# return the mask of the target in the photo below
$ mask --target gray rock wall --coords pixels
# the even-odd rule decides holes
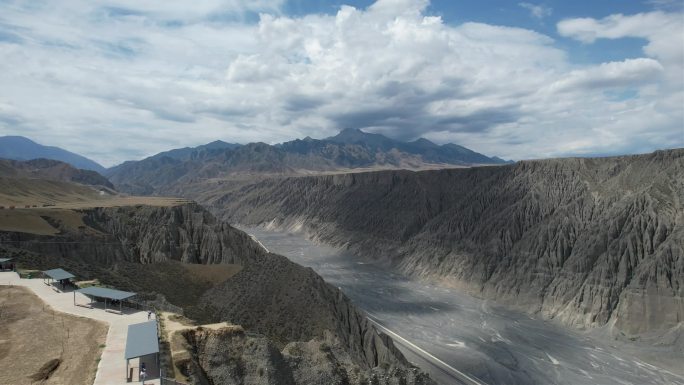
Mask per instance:
[[[204,199],[215,211],[234,223],[267,225],[306,231],[312,237],[331,244],[347,247],[358,254],[395,266],[407,274],[437,280],[464,288],[472,293],[579,327],[601,326],[613,319],[624,332],[635,333],[671,328],[684,319],[684,235],[682,231],[684,192],[684,150],[678,149],[637,156],[590,159],[557,159],[521,162],[508,166],[416,172],[396,171],[266,180]]]
[[[58,256],[88,261],[101,265],[111,265],[121,261],[147,264],[172,260],[188,263],[212,264],[217,263],[244,264],[256,256],[264,254],[264,250],[245,233],[217,220],[208,211],[196,204],[186,204],[177,206],[165,207],[146,206],[99,208],[76,210],[81,216],[85,226],[75,228],[69,224],[48,216],[43,218],[60,232],[53,236],[46,236],[14,232],[0,232],[0,242],[40,254]]]

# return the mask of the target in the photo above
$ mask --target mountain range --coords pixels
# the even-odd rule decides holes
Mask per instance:
[[[195,180],[199,178],[217,178],[240,174],[292,174],[341,171],[355,169],[399,168],[414,169],[455,166],[467,166],[479,164],[502,164],[507,162],[497,157],[489,157],[455,144],[438,145],[424,138],[409,142],[398,141],[379,134],[366,133],[358,129],[344,129],[337,135],[323,139],[304,138],[273,145],[263,143],[237,144],[218,140],[204,145],[168,150],[138,161],[128,161],[108,169],[85,157],[57,147],[41,145],[27,138],[19,136],[0,136],[0,158],[16,160],[50,159],[65,162],[76,168],[96,171],[108,177],[115,183],[120,185],[125,192],[150,194],[162,192],[168,185],[179,180]]]
[[[343,130],[335,136],[320,140],[308,138],[287,142],[276,146],[288,152],[304,154],[329,154],[330,146],[358,146],[365,150],[365,157],[357,158],[337,159],[340,164],[350,167],[360,167],[371,166],[374,161],[383,166],[382,158],[386,163],[393,166],[401,166],[402,161],[408,163],[413,160],[417,168],[424,164],[441,164],[462,165],[507,163],[498,157],[488,157],[459,145],[453,144],[438,145],[424,138],[420,138],[412,142],[404,142],[388,138],[379,134],[367,133],[358,129],[347,129]],[[414,155],[416,159],[408,159]]]
[[[68,151],[58,147],[41,145],[25,137],[19,136],[4,136],[0,138],[0,158],[16,160],[30,160],[43,158],[61,161],[69,164],[76,168],[95,171],[102,173],[105,171],[105,167],[92,160],[85,157]]]
[[[186,148],[164,152],[139,161],[129,161],[107,170],[105,174],[122,192],[138,194],[163,194],[178,191],[177,186],[190,184],[200,181],[221,178],[249,177],[269,175],[296,175],[316,173],[347,172],[355,170],[382,169],[410,169],[414,170],[441,167],[452,167],[491,164],[503,164],[507,162],[497,157],[489,157],[455,144],[438,145],[422,138],[412,142],[397,141],[378,134],[367,133],[357,129],[345,129],[335,136],[324,139],[305,138],[274,145],[259,143],[240,145],[219,141],[193,148]]]

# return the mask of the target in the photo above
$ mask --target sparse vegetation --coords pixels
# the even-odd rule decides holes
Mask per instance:
[[[169,316],[169,320],[179,323],[185,326],[195,326],[196,322],[193,320],[178,314],[170,314]],[[163,318],[159,321],[161,322],[165,322]]]
[[[56,384],[81,384],[92,383],[96,372],[97,362],[91,358],[99,355],[107,333],[107,325],[91,319],[55,312],[28,289],[16,286],[0,286],[0,305],[2,320],[0,324],[0,368],[0,384],[25,385],[45,381]]]

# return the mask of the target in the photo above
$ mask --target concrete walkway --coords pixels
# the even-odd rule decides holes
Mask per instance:
[[[147,311],[138,311],[122,314],[116,314],[105,311],[101,308],[88,308],[74,305],[74,292],[58,292],[50,285],[46,285],[42,279],[21,279],[15,272],[0,272],[0,285],[8,285],[23,286],[30,289],[47,304],[57,311],[102,321],[108,324],[109,328],[106,341],[98,367],[94,385],[120,385],[129,384],[126,380],[126,362],[124,355],[128,325],[147,321]],[[87,304],[90,300],[84,294],[76,293],[76,303]],[[160,380],[146,380],[144,384],[154,384],[158,385]],[[137,371],[137,360],[132,360],[130,364]],[[137,380],[137,372],[133,377]]]

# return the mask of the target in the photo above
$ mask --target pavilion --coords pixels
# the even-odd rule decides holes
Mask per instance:
[[[136,295],[136,293],[123,291],[101,287],[92,286],[81,289],[74,290],[74,305],[76,305],[76,292],[79,292],[85,295],[91,299],[91,302],[94,299],[103,299],[105,311],[107,311],[107,300],[114,301],[118,301],[119,307],[119,312],[122,313],[122,304],[123,300],[130,298]]]
[[[69,280],[75,277],[75,276],[69,272],[64,270],[60,268],[55,269],[43,271],[44,277],[44,281],[46,284],[50,284],[50,281],[56,281],[63,287],[71,281]]]
[[[128,328],[125,351],[126,367],[126,376],[129,382],[133,380],[133,368],[129,368],[130,359],[139,359],[139,365],[136,372],[139,373],[140,369],[144,365],[148,380],[160,377],[159,352],[159,345],[157,321],[153,320],[151,321],[129,325]]]

